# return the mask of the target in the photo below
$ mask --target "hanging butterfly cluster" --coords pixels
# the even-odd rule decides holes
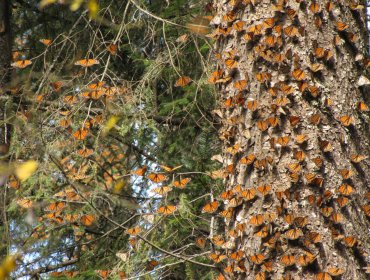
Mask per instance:
[[[348,56],[354,68],[369,68],[369,61],[364,58],[365,42],[359,40],[358,29],[344,22],[348,18],[354,19],[364,15],[364,7],[355,1],[278,0],[274,1],[250,0],[233,0],[217,3],[217,13],[211,22],[215,26],[214,31],[208,36],[216,40],[216,46],[223,52],[214,54],[219,66],[209,77],[208,82],[220,88],[222,108],[214,112],[224,122],[219,134],[226,147],[223,157],[225,169],[211,173],[213,178],[224,178],[229,188],[216,199],[203,206],[203,213],[217,214],[225,219],[228,230],[225,235],[216,235],[209,238],[214,251],[209,258],[224,269],[218,279],[240,275],[241,279],[247,274],[252,279],[306,279],[329,280],[351,272],[343,263],[347,264],[349,257],[353,262],[366,263],[366,246],[359,238],[368,236],[366,226],[370,213],[369,192],[364,193],[370,178],[363,176],[359,170],[366,164],[368,151],[358,152],[358,147],[350,146],[346,139],[362,133],[357,125],[367,120],[369,108],[361,99],[361,95],[349,93],[349,100],[331,93],[330,86],[340,82],[333,79],[328,83],[326,77],[335,77],[336,65],[345,66],[339,60],[348,47],[355,51]],[[347,253],[348,257],[340,258],[332,247]],[[205,247],[207,240],[201,237],[196,242],[199,247]],[[334,102],[341,103],[347,112],[337,110]],[[337,154],[339,148],[346,155]],[[349,213],[359,221],[353,221]]]

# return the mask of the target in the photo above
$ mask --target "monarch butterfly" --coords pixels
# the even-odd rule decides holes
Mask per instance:
[[[347,29],[348,29],[349,26],[343,22],[336,22],[336,27],[338,31],[343,31]]]
[[[258,237],[263,238],[267,237],[269,234],[269,227],[267,226],[263,226],[265,227],[262,227],[259,231],[254,234],[254,235]]]
[[[245,21],[237,21],[239,22],[235,22],[233,25],[233,29],[238,32],[243,31],[244,25],[245,25]]]
[[[79,60],[74,63],[74,65],[85,67],[90,67],[94,65],[99,64],[99,61],[95,59],[81,59],[83,60]]]
[[[270,80],[272,77],[271,73],[265,72],[259,72],[261,73],[257,73],[256,76],[257,81],[260,81],[258,82],[263,83]]]
[[[250,165],[254,162],[255,158],[255,155],[253,154],[249,154],[248,156],[241,158],[239,162],[242,164],[245,164]]]
[[[290,140],[290,137],[288,136],[282,136],[284,137],[279,137],[277,138],[277,142],[280,146],[285,147],[289,144]]]
[[[150,173],[148,176],[148,177],[152,182],[159,183],[167,179],[167,178],[164,174],[158,173]]]
[[[237,143],[232,146],[227,148],[226,151],[228,153],[234,155],[240,151],[240,144]]]
[[[322,152],[332,152],[333,150],[333,148],[330,142],[326,140],[325,140],[320,141],[319,139],[319,144],[320,148],[324,151]]]
[[[227,13],[223,16],[223,20],[226,20],[224,21],[231,23],[229,22],[233,22],[236,18],[235,12],[232,9],[231,11]]]
[[[68,104],[74,104],[78,102],[78,98],[76,96],[72,95],[68,95],[64,97],[63,101]]]
[[[65,207],[65,203],[63,202],[53,202],[55,203],[50,203],[46,208],[45,206],[45,211],[50,211],[55,212],[60,211]]]
[[[288,230],[285,234],[288,239],[291,240],[295,240],[304,235],[303,234],[303,233],[301,229],[297,228],[296,229],[292,229]]]
[[[93,154],[94,150],[93,152],[93,149],[83,148],[84,149],[80,149],[76,151],[77,154],[81,156],[86,158],[87,157]]]
[[[26,209],[30,208],[34,205],[33,204],[32,200],[23,198],[24,199],[17,199],[17,201],[16,201],[19,206]]]
[[[327,268],[327,272],[332,276],[337,276],[342,275],[345,271],[345,270],[340,268],[330,267],[331,268]]]
[[[253,101],[248,101],[247,104],[247,108],[251,111],[253,112],[257,110],[258,104],[259,103],[255,100],[251,100]]]
[[[95,220],[95,217],[94,216],[90,214],[86,214],[86,215],[81,216],[80,220],[81,222],[84,226],[88,226],[92,225]]]
[[[174,186],[181,189],[185,188],[185,187],[191,180],[191,178],[184,178],[178,181],[175,181],[173,184]]]
[[[262,121],[258,121],[257,124],[258,129],[263,132],[267,130],[268,128],[268,121],[266,120]]]
[[[209,256],[210,259],[216,263],[218,263],[222,261],[226,258],[228,257],[225,255],[215,253],[211,253]]]
[[[146,265],[146,270],[148,271],[152,271],[155,267],[159,265],[159,262],[155,260],[150,260]]]
[[[288,164],[288,167],[287,165],[289,171],[292,173],[299,173],[301,170],[301,165],[298,163],[290,163],[292,164]]]
[[[218,246],[222,246],[225,242],[225,240],[221,237],[223,236],[217,235],[213,237],[212,238],[211,240],[214,245]]]
[[[47,39],[40,39],[39,42],[40,42],[46,46],[47,46],[51,45],[52,41],[53,40]]]
[[[346,196],[350,196],[353,192],[354,191],[352,186],[348,184],[342,184],[342,185],[338,187],[337,191],[343,195]]]
[[[280,258],[280,262],[285,266],[291,266],[295,264],[295,256],[293,255],[285,255]]]
[[[324,48],[320,47],[317,47],[316,49],[315,47],[314,54],[316,57],[316,58],[320,58],[319,59],[324,57],[325,56],[325,52]]]
[[[299,256],[297,260],[297,264],[304,267],[305,266],[307,266],[313,262],[317,258],[314,255],[309,252],[307,252],[303,255]]]
[[[260,214],[256,215],[250,218],[249,222],[247,222],[251,225],[255,226],[259,226],[263,224],[264,222],[264,216]]]
[[[342,125],[347,127],[353,124],[354,120],[353,117],[346,115],[342,116],[339,119],[342,124]]]
[[[157,212],[158,214],[169,215],[176,211],[177,209],[177,207],[173,205],[166,205],[161,207],[157,210]]]
[[[305,134],[300,134],[298,135],[297,135],[295,139],[298,144],[304,144],[302,143],[306,142],[307,138]]]
[[[225,62],[226,67],[229,69],[237,68],[238,66],[238,62],[236,60],[232,59],[226,59]]]
[[[339,213],[335,213],[331,215],[330,219],[333,223],[338,224],[342,222],[343,218],[343,216]]]
[[[354,247],[357,243],[357,239],[353,236],[348,236],[344,238],[343,241],[345,245],[345,246],[350,247]]]
[[[274,128],[279,125],[279,118],[275,117],[269,117],[267,120],[269,125]]]
[[[326,217],[328,217],[333,213],[334,209],[331,207],[325,207],[321,208],[321,210],[322,214]]]
[[[265,261],[265,256],[261,254],[255,254],[257,255],[253,255],[249,256],[250,261],[256,264],[259,264],[263,263],[264,259]]]
[[[293,37],[297,36],[298,33],[298,29],[294,26],[289,26],[285,28],[284,29],[284,34],[289,37],[293,38]]]
[[[300,162],[304,161],[305,157],[305,155],[304,151],[298,150],[299,151],[295,151],[294,154],[294,158]]]
[[[369,107],[363,102],[359,102],[357,106],[358,110],[363,111],[369,111]]]
[[[175,86],[176,87],[184,87],[190,83],[191,82],[191,78],[187,76],[183,76],[181,77],[176,81]]]
[[[215,201],[214,201],[212,202],[211,202],[207,204],[202,208],[202,212],[210,213],[214,213],[218,208],[219,206],[219,202]]]
[[[348,198],[343,196],[339,196],[336,200],[337,204],[341,207],[343,207],[348,204],[349,200]]]
[[[245,80],[239,80],[233,83],[235,84],[233,85],[236,90],[240,90],[240,91],[245,89],[247,85],[247,81]]]
[[[139,234],[142,230],[139,226],[131,228],[130,228],[126,230],[126,233],[130,235],[135,236]]]
[[[310,123],[314,125],[318,125],[320,123],[321,119],[321,118],[320,114],[313,114],[309,119]]]
[[[243,191],[242,190],[241,197],[242,197],[247,201],[254,199],[254,198],[256,194],[256,190],[253,188],[249,189],[247,189]]]
[[[108,278],[108,275],[112,272],[109,270],[95,270],[95,271],[98,275],[104,279]]]
[[[64,217],[66,221],[73,223],[77,221],[79,217],[79,215],[77,214],[65,214]]]
[[[25,68],[33,63],[32,62],[31,60],[18,60],[20,61],[16,61],[12,63],[11,64],[12,67],[21,69]]]
[[[84,140],[88,134],[88,130],[86,129],[80,128],[82,129],[80,129],[73,133],[73,137],[77,139],[78,140]]]
[[[164,195],[173,190],[172,189],[172,188],[168,186],[162,186],[160,187],[155,188],[152,190],[155,194],[156,193],[163,196]]]
[[[107,46],[107,48],[108,52],[112,55],[116,55],[117,53],[118,48],[117,44],[111,44]]]
[[[139,176],[144,176],[147,170],[147,166],[145,164],[143,167],[138,169],[134,171],[135,174]]]
[[[308,238],[315,244],[320,242],[321,240],[321,234],[312,231],[308,233]]]
[[[367,157],[366,155],[354,154],[352,155],[351,156],[351,162],[355,163],[359,163],[364,160],[368,158]]]
[[[316,3],[312,3],[309,7],[310,11],[315,14],[319,13],[320,11],[320,4]]]
[[[230,258],[234,260],[238,261],[244,257],[244,252],[241,250],[239,250],[230,254]]]
[[[256,274],[255,279],[256,280],[265,280],[266,279],[265,272],[260,272]]]
[[[299,69],[295,69],[292,73],[292,77],[296,80],[299,81],[301,81],[305,79],[305,72],[304,74],[303,70]]]
[[[203,248],[205,247],[206,243],[206,239],[204,238],[197,238],[195,242],[198,247]]]
[[[230,200],[234,195],[234,191],[232,190],[228,190],[220,194],[220,199],[225,200]]]
[[[264,196],[268,195],[271,189],[271,186],[269,185],[260,185],[262,186],[258,186],[257,189],[260,193]]]
[[[228,219],[231,218],[234,212],[233,208],[229,208],[229,209],[224,210],[219,213],[219,215],[223,217]]]
[[[275,18],[273,17],[271,18],[266,19],[263,23],[263,27],[266,29],[269,29],[274,27],[275,23]]]
[[[345,179],[345,180],[350,178],[354,174],[352,170],[350,169],[340,169],[339,171],[343,179]]]
[[[292,214],[288,214],[284,216],[284,219],[287,224],[291,225],[293,223],[294,217]]]

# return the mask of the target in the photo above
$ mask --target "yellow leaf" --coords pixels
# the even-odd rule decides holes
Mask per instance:
[[[0,266],[0,280],[5,280],[14,269],[15,269],[16,265],[16,259],[18,259],[14,256],[7,256]]]
[[[75,11],[79,9],[83,1],[84,0],[73,0],[73,1],[70,5],[70,9],[71,11]]]
[[[39,4],[39,8],[41,9],[47,6],[56,2],[58,0],[41,0]]]
[[[108,119],[108,120],[105,124],[103,128],[102,134],[104,135],[108,135],[106,134],[115,126],[119,119],[119,117],[115,116],[113,116]]]
[[[99,6],[96,0],[89,0],[88,5],[87,3],[87,8],[89,12],[90,17],[92,18],[96,18],[97,15],[99,10]]]
[[[15,174],[18,178],[19,180],[23,181],[29,178],[36,170],[38,166],[38,164],[36,161],[32,160],[22,163],[16,166],[15,170]]]
[[[123,180],[121,180],[117,182],[114,187],[113,192],[113,193],[117,194],[120,193],[120,192],[125,186],[127,182]]]

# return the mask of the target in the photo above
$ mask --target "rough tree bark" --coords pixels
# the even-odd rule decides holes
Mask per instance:
[[[10,79],[11,48],[10,12],[10,0],[0,0],[0,98],[4,94],[5,90],[4,89]],[[0,259],[2,259],[7,252],[7,245],[6,222],[6,191],[3,185],[4,178],[0,178],[0,249]],[[0,158],[8,152],[10,135],[10,128],[6,125],[0,124]],[[6,118],[5,113],[5,105],[4,99],[0,99],[0,119],[1,123]]]
[[[210,82],[219,85],[222,108],[217,112],[223,123],[219,136],[223,141],[226,192],[221,195],[227,211],[221,212],[223,216],[231,215],[225,222],[226,227],[224,251],[217,252],[228,257],[223,273],[227,279],[370,279],[364,268],[369,264],[369,222],[370,208],[369,186],[370,180],[369,141],[370,137],[368,104],[369,100],[368,74],[366,17],[364,8],[359,1],[263,0],[221,0],[214,3],[216,15],[212,22],[215,26],[213,36],[217,41],[218,72],[212,74]]]

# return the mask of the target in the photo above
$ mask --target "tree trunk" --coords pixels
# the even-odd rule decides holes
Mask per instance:
[[[233,0],[229,1],[215,1],[216,15],[212,22],[216,27],[212,35],[217,41],[219,71],[212,74],[210,82],[219,85],[222,108],[218,112],[223,124],[220,133],[224,148],[225,184],[227,192],[221,195],[226,209],[232,209],[231,218],[225,218],[227,244],[224,248],[227,259],[223,274],[229,279],[326,279],[352,279],[369,279],[365,269],[369,260],[370,237],[369,232],[370,199],[369,192],[370,175],[369,146],[370,135],[369,124],[369,82],[365,75],[370,63],[366,61],[368,40],[365,9],[346,0],[335,1],[281,0]]]
[[[4,89],[10,79],[11,48],[10,14],[10,2],[7,0],[0,0],[0,122],[6,119],[4,99],[1,98],[5,91]],[[0,175],[0,259],[3,259],[7,252],[7,240],[8,236],[7,232],[6,215],[6,190],[3,184],[5,179]],[[10,136],[10,127],[7,125],[0,124],[0,158],[8,152]]]

